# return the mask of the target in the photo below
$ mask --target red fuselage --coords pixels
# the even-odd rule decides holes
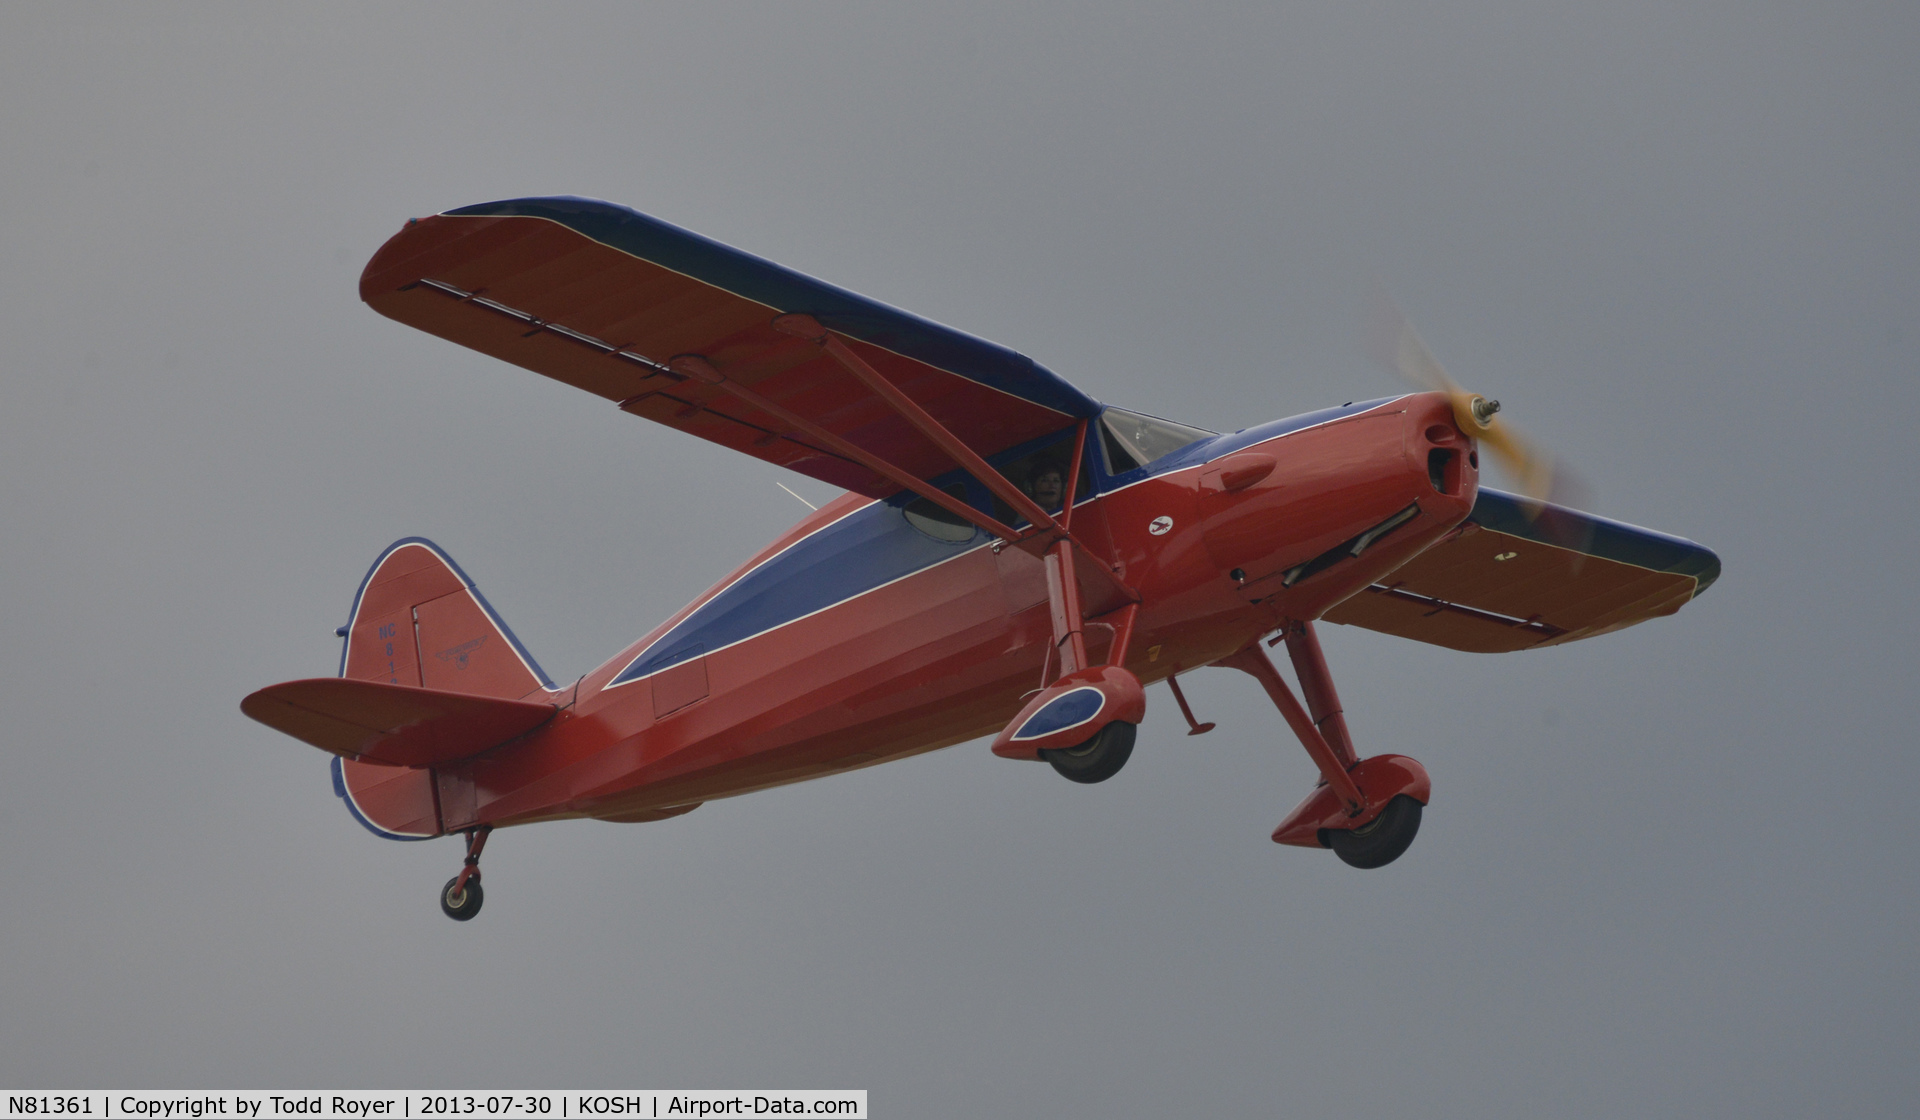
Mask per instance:
[[[680,613],[567,689],[534,695],[564,706],[558,717],[530,737],[440,772],[408,795],[395,768],[344,762],[345,788],[371,823],[398,835],[423,835],[571,817],[634,821],[671,816],[701,802],[916,754],[996,733],[1046,681],[1052,638],[1043,565],[1035,550],[976,533],[965,541],[937,541],[909,522],[899,503],[847,495],[806,518]],[[1147,683],[1215,662],[1291,621],[1317,618],[1454,531],[1473,508],[1479,482],[1473,444],[1457,428],[1446,396],[1432,393],[1334,409],[1204,441],[1152,464],[1110,477],[1089,433],[1090,491],[1074,504],[1072,530],[1140,600],[1125,666]],[[1088,636],[1097,663],[1112,632],[1090,616]],[[1088,616],[1119,605],[1089,591]]]

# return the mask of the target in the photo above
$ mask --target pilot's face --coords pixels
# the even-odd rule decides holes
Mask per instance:
[[[1046,508],[1050,509],[1060,504],[1064,487],[1062,478],[1058,470],[1045,470],[1035,476],[1033,482],[1033,496],[1037,503]]]

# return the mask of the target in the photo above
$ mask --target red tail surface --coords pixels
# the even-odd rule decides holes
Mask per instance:
[[[459,758],[508,740],[549,719],[560,699],[551,682],[453,560],[428,540],[410,537],[392,544],[373,564],[356,595],[349,623],[338,631],[345,640],[338,681],[290,682],[259,691],[242,704],[247,715],[342,756],[332,759],[335,790],[363,826],[391,839],[425,839],[473,825],[474,782]]]
[[[242,711],[256,720],[310,744],[349,759],[400,767],[441,766],[470,758],[535,729],[553,718],[557,707],[550,703],[533,703],[377,682],[331,679],[286,682],[256,692],[243,700]]]
[[[374,564],[360,590],[347,631],[340,677],[507,699],[526,698],[554,687],[464,574],[437,546],[421,538],[410,538],[394,543]]]

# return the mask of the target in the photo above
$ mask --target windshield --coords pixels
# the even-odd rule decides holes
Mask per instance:
[[[1118,474],[1151,463],[1193,443],[1217,433],[1115,408],[1108,408],[1101,416],[1102,444],[1106,454],[1108,474]]]

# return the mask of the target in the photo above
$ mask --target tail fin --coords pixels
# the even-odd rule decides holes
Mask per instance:
[[[536,699],[529,694],[555,687],[455,562],[429,540],[408,537],[391,545],[374,563],[355,596],[350,622],[338,631],[344,640],[340,670],[343,678],[510,699]],[[470,825],[475,791],[470,775],[370,763],[336,756],[331,760],[334,788],[357,820],[376,835],[395,840],[423,840]]]
[[[556,687],[493,610],[464,572],[438,546],[423,538],[407,538],[393,543],[373,564],[356,595],[351,620],[341,631],[344,638],[340,677],[514,700]]]

